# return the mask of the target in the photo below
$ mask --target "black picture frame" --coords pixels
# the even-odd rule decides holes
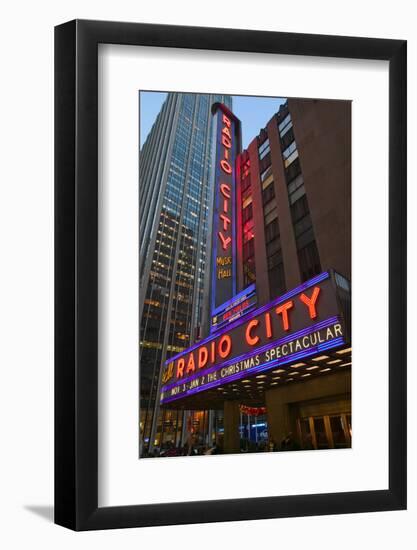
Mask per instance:
[[[75,20],[55,27],[55,523],[76,530],[86,530],[256,519],[393,510],[406,509],[406,40],[396,40],[210,28],[205,28],[97,21]],[[98,44],[117,44],[250,52],[377,60],[388,60],[389,66],[389,401],[389,489],[383,490],[191,502],[110,507],[98,507],[98,348],[98,313]]]

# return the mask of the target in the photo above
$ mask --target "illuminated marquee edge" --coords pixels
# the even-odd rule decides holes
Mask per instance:
[[[313,325],[304,328],[258,347],[253,348],[239,355],[215,364],[203,370],[182,378],[166,383],[161,389],[161,391],[167,391],[177,386],[188,383],[204,374],[211,374],[222,368],[226,367],[235,363],[246,359],[278,346],[288,343],[295,339],[299,339],[309,335],[316,331],[324,329],[333,324],[340,323],[340,316],[332,316]]]
[[[197,342],[188,348],[166,360],[163,367],[165,367],[170,363],[175,361],[181,357],[217,338],[223,334],[245,323],[255,317],[267,311],[271,308],[285,301],[303,291],[331,277],[329,271],[325,271],[309,280],[296,287],[255,310],[249,312],[235,321],[224,327],[219,328],[216,332]]]
[[[303,350],[271,361],[268,361],[254,367],[242,370],[223,379],[213,381],[197,387],[188,390],[180,394],[161,399],[159,403],[164,404],[185,398],[198,393],[230,383],[249,376],[269,370],[277,366],[284,365],[346,344],[345,336],[340,336]],[[287,342],[307,336],[315,332],[329,327],[338,323],[342,325],[342,321],[340,316],[334,316],[312,326],[299,331],[261,347],[216,365],[205,371],[205,374],[216,372],[228,366],[250,358],[272,349]],[[162,388],[162,394],[172,388],[187,383],[201,376],[199,372],[186,379],[167,385]]]

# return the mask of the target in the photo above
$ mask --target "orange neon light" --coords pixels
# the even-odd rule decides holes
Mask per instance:
[[[276,308],[276,312],[278,315],[282,315],[282,319],[283,327],[285,331],[288,331],[290,327],[289,322],[288,310],[292,308],[294,304],[292,300],[289,301],[284,303]]]
[[[211,363],[214,363],[215,361],[215,343],[214,339],[211,343],[211,358],[210,356]]]
[[[193,352],[192,354],[191,352],[187,366],[186,373],[193,372],[195,371],[195,364]]]
[[[223,223],[223,227],[224,231],[227,231],[228,227],[228,223],[229,225],[231,223],[231,219],[224,215],[225,214],[220,214],[220,218],[222,219]]]
[[[245,338],[248,345],[252,346],[256,344],[259,340],[259,336],[252,336],[251,333],[252,329],[259,325],[259,320],[255,319],[252,319],[248,324],[245,331]]]
[[[177,363],[177,365],[176,374],[177,378],[183,377],[184,373],[183,371],[184,371],[185,362],[184,358],[180,358]]]
[[[218,344],[218,351],[219,355],[221,358],[225,358],[230,354],[232,347],[232,341],[230,336],[226,334],[224,335],[223,335]]]
[[[222,145],[228,149],[230,149],[232,145],[231,139],[224,134],[223,133],[221,137],[222,141]]]
[[[317,317],[316,302],[320,292],[320,287],[316,286],[314,289],[312,294],[310,298],[305,295],[304,293],[299,296],[300,300],[308,307],[309,311],[310,318],[313,319]]]
[[[270,313],[266,313],[265,315],[266,333],[267,338],[271,338],[272,336],[272,329]]]
[[[227,250],[232,240],[230,236],[226,237],[220,232],[218,232],[218,235],[222,243],[222,246],[223,250]]]
[[[198,355],[198,368],[200,369],[204,367],[207,364],[208,360],[208,351],[206,347],[205,346],[201,346],[203,347],[199,348]]]
[[[231,120],[229,119],[225,113],[223,113],[223,115],[222,120],[225,125],[226,123],[226,126],[230,128],[231,124]]]
[[[225,173],[230,174],[232,173],[232,168],[228,161],[224,159],[223,159],[220,161],[220,165],[222,169]]]

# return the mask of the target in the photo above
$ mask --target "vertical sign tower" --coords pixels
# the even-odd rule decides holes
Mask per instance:
[[[236,157],[240,150],[240,122],[223,103],[215,103],[212,108],[212,112],[215,119],[215,166],[214,175],[215,179],[212,245],[211,317],[211,328],[216,325],[217,315],[225,304],[232,299],[236,292],[237,269],[236,262]]]
[[[237,262],[237,168],[241,145],[241,126],[240,121],[224,104],[215,103],[211,109],[214,117],[215,141],[214,199],[212,245],[211,302],[211,321],[210,330],[213,332],[247,311],[255,305],[256,300],[255,285],[243,290],[238,289]]]

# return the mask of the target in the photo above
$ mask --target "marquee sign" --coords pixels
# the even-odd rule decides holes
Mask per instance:
[[[257,301],[256,288],[254,283],[253,283],[231,299],[214,310],[212,316],[212,331],[217,330],[220,328],[244,315],[256,306]]]
[[[164,378],[165,384],[161,389],[160,402],[164,404],[187,397],[191,395],[269,370],[279,365],[284,365],[345,344],[345,329],[338,303],[334,281],[327,271],[305,283],[220,329],[193,346],[171,358],[165,364]]]
[[[232,298],[236,293],[236,172],[235,161],[240,145],[240,122],[223,104],[217,103],[213,105],[213,114],[216,118],[215,182],[214,191],[213,235],[212,278],[211,290],[212,300],[211,312]]]

